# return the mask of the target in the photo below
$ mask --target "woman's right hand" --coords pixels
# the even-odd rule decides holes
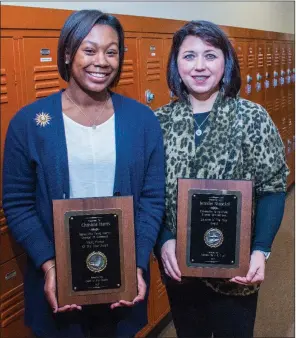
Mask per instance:
[[[74,304],[70,305],[66,305],[62,307],[58,307],[58,304],[56,294],[56,276],[55,267],[51,267],[54,265],[54,260],[49,260],[42,265],[42,268],[46,275],[45,277],[45,281],[44,290],[46,298],[50,305],[53,310],[54,313],[64,312],[76,310],[81,310],[82,308],[81,306]]]
[[[161,257],[165,273],[170,277],[175,280],[177,281],[181,281],[181,273],[177,262],[176,255],[176,240],[174,239],[170,239],[164,243],[161,249]]]

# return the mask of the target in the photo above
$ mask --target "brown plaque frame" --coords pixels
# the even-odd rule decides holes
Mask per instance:
[[[112,303],[121,300],[125,300],[132,301],[137,294],[136,262],[135,253],[135,238],[134,227],[133,200],[133,196],[121,196],[117,197],[109,197],[53,200],[54,227],[56,260],[57,292],[58,302],[59,306],[71,304],[85,305],[105,303]],[[99,214],[104,214],[113,211],[119,215],[119,223],[120,263],[120,270],[122,285],[118,290],[112,289],[97,290],[77,291],[72,290],[72,278],[70,248],[69,224],[65,221],[69,212],[78,212],[86,215]]]
[[[178,201],[177,224],[177,258],[181,272],[183,276],[200,277],[227,278],[231,278],[237,276],[245,276],[249,270],[250,250],[251,233],[252,211],[253,181],[247,180],[227,180],[205,179],[182,179],[178,178]],[[241,192],[241,207],[239,239],[238,264],[236,267],[214,267],[209,264],[208,266],[196,267],[188,266],[187,261],[187,249],[189,222],[191,217],[189,207],[189,198],[191,190],[203,190],[207,191],[212,190]]]

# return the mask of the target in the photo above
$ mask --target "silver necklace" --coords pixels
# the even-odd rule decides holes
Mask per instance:
[[[196,133],[195,131],[196,136],[201,136],[203,132],[201,128],[201,127],[206,121],[209,117],[210,113],[208,115],[199,126],[194,118],[195,125],[196,123],[197,128]]]
[[[95,130],[97,126],[96,123],[97,120],[103,112],[105,108],[106,104],[109,99],[109,95],[107,92],[107,96],[105,101],[98,115],[94,121],[91,120],[88,116],[81,108],[78,104],[76,104],[74,100],[68,95],[66,91],[65,92],[65,93],[67,97],[79,110],[89,121],[91,125],[92,129],[94,129]]]

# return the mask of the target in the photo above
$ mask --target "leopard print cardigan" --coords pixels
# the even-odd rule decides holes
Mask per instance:
[[[201,144],[196,148],[195,144],[193,111],[189,101],[174,101],[156,110],[155,114],[159,120],[163,131],[166,162],[166,168],[165,225],[175,236],[177,220],[177,178],[234,179],[243,179],[254,180],[255,197],[265,192],[281,192],[286,190],[286,177],[289,171],[285,161],[285,153],[283,144],[277,129],[265,109],[257,104],[241,98],[224,98],[220,91],[211,111]],[[235,295],[247,295],[255,292],[259,286],[244,286],[232,283],[224,279],[209,279],[203,279],[206,284],[219,293]]]

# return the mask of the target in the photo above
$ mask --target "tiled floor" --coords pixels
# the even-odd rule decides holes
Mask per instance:
[[[274,242],[271,256],[267,264],[266,277],[260,291],[258,305],[254,336],[257,337],[295,337],[295,316],[294,307],[295,303],[294,286],[295,286],[294,279],[295,276],[294,271],[295,264],[294,260],[295,256],[294,254],[295,220],[295,186],[289,192],[287,197],[284,217],[280,229]],[[161,333],[159,337],[167,338],[170,337],[176,337],[176,333],[173,325],[171,322]]]

